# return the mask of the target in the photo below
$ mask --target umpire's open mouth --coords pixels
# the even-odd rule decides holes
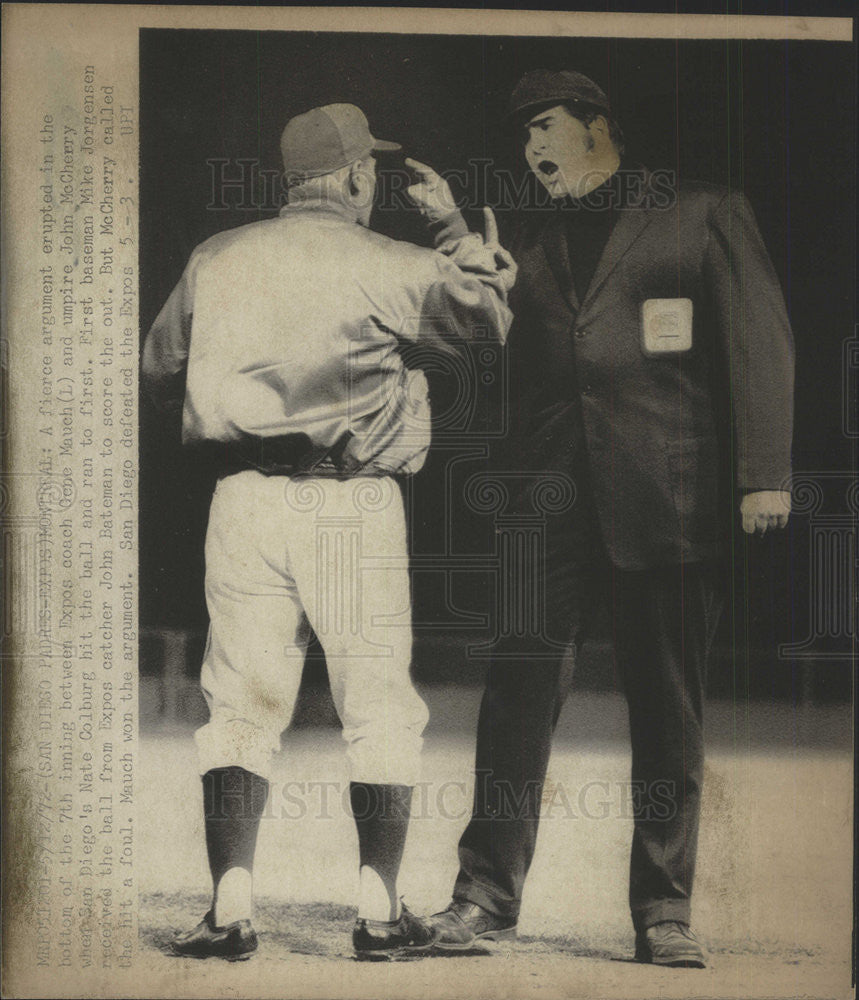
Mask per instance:
[[[556,174],[559,168],[555,162],[548,160],[543,160],[538,164],[538,168],[543,175],[550,177]]]

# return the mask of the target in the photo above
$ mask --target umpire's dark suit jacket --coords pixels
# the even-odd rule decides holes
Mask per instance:
[[[747,201],[740,193],[705,184],[691,184],[673,192],[642,170],[640,197],[632,196],[620,212],[583,303],[578,302],[570,273],[562,212],[546,213],[515,235],[511,248],[520,270],[511,303],[516,318],[510,337],[513,388],[511,421],[516,464],[527,469],[573,471],[577,450],[585,450],[593,500],[609,557],[621,569],[637,569],[708,558],[716,553],[719,533],[718,494],[730,497],[734,516],[741,491],[780,488],[789,474],[792,425],[793,343],[781,289]],[[692,343],[681,352],[648,354],[642,345],[642,306],[651,299],[691,299]]]

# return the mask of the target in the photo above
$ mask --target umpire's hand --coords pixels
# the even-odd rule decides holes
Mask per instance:
[[[758,491],[746,495],[742,500],[740,510],[742,518],[743,529],[746,533],[751,534],[756,532],[762,535],[768,531],[786,527],[791,509],[791,500],[790,493],[785,491]]]

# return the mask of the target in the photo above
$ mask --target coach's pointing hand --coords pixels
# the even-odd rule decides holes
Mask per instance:
[[[433,223],[440,221],[458,210],[447,182],[430,167],[411,158],[405,158],[405,164],[417,177],[416,182],[406,189],[406,194],[428,222]]]
[[[511,254],[500,244],[497,223],[492,208],[485,206],[483,210],[485,222],[484,246],[494,254],[494,261],[506,291],[510,291],[515,284],[518,268]]]

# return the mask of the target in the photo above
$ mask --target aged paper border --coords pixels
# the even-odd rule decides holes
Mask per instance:
[[[596,14],[565,12],[343,8],[269,8],[6,4],[4,8],[2,135],[4,162],[2,185],[4,329],[8,425],[4,426],[4,517],[26,532],[39,528],[29,524],[44,504],[43,486],[58,502],[54,514],[61,515],[65,478],[76,491],[83,457],[76,445],[68,459],[69,477],[55,468],[40,487],[38,459],[42,442],[36,417],[43,381],[43,353],[31,320],[41,295],[36,263],[43,260],[34,221],[39,206],[38,151],[33,145],[44,115],[77,99],[67,96],[81,80],[85,66],[93,64],[136,117],[138,105],[138,30],[147,27],[411,33],[611,36],[629,38],[723,38],[852,41],[854,26],[850,18],[711,15]],[[33,912],[39,897],[33,886],[38,866],[38,844],[26,831],[39,823],[38,777],[26,763],[38,756],[38,635],[12,633],[4,651],[4,804],[7,810],[4,858],[12,864],[6,871],[3,962],[8,996],[104,996],[295,995],[284,970],[264,967],[244,988],[212,976],[208,994],[178,977],[148,978],[144,963],[93,975],[76,968],[42,970],[21,960],[32,952]],[[129,266],[136,282],[138,136],[135,130],[116,146],[117,197],[131,198],[117,227],[131,240],[115,254],[114,270]],[[411,981],[393,977],[380,995],[434,996],[442,986],[444,973],[436,967],[415,969]],[[329,980],[302,981],[300,996],[350,995],[352,970],[329,965]],[[130,581],[136,594],[136,535],[134,548],[115,551],[111,573]],[[4,581],[23,594],[36,585],[26,569],[16,566],[16,578]],[[468,986],[473,995],[509,995],[502,978],[482,987]],[[136,293],[125,323],[137,333]],[[136,437],[120,456],[136,461]],[[61,615],[61,593],[47,601]],[[137,751],[136,714],[129,751]],[[555,982],[552,995],[563,995],[565,987]],[[133,806],[128,822],[138,822]],[[136,403],[136,380],[131,398]]]

